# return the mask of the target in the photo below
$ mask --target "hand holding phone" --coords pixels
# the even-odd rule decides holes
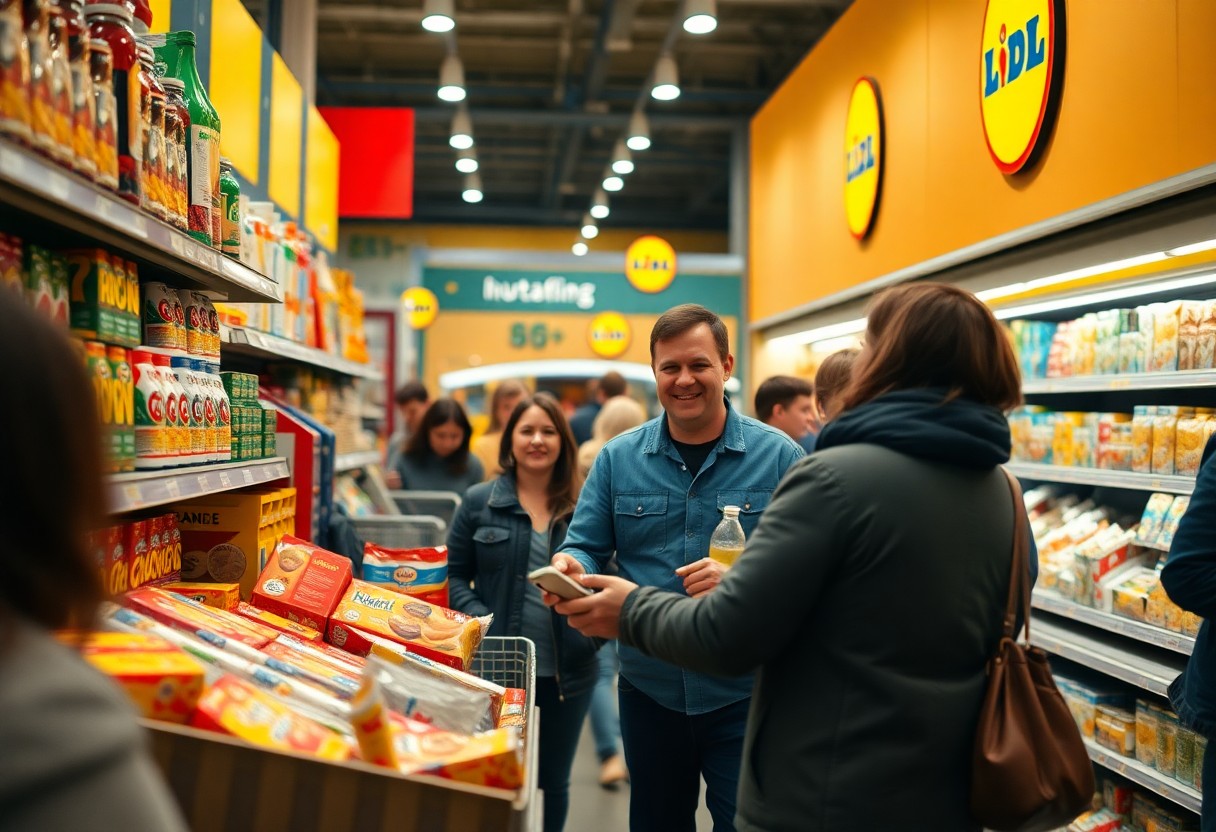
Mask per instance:
[[[592,595],[592,591],[551,566],[544,566],[528,574],[528,580],[538,587],[565,600],[571,600]]]

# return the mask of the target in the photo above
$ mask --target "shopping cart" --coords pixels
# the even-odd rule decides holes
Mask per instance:
[[[405,549],[438,546],[446,542],[447,524],[441,519],[434,516],[404,515],[374,515],[350,517],[356,535],[365,542],[374,543],[387,547]]]
[[[468,668],[471,673],[493,683],[512,688],[522,688],[525,692],[525,712],[524,743],[526,758],[525,765],[529,780],[513,803],[514,809],[521,814],[519,832],[532,832],[541,828],[543,811],[536,786],[536,777],[538,770],[538,747],[536,725],[539,716],[534,707],[536,678],[535,644],[529,639],[522,637],[485,637]]]
[[[450,526],[453,517],[461,502],[461,496],[455,492],[426,490],[391,490],[389,495],[399,512],[406,515],[428,515],[438,517]]]

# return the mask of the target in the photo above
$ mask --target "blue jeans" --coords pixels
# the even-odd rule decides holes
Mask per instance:
[[[589,717],[594,738],[597,756],[601,763],[618,753],[621,735],[620,722],[616,698],[613,688],[619,665],[616,641],[607,641],[598,652],[599,672],[592,696]]]
[[[695,816],[702,776],[706,783],[706,803],[714,822],[714,832],[735,832],[734,820],[743,742],[750,702],[746,699],[704,714],[692,715],[670,710],[660,705],[621,676],[618,682],[621,726],[626,762],[630,772],[630,832],[696,832]]]
[[[538,787],[543,790],[544,832],[562,832],[569,807],[569,790],[571,770],[576,755],[581,729],[591,701],[592,689],[561,700],[555,679],[551,677],[538,677],[535,698],[540,714]]]

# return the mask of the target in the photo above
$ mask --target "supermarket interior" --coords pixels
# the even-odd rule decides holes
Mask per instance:
[[[1216,810],[1202,799],[1216,699],[1205,609],[1216,611],[1216,469],[1203,463],[1216,431],[1216,85],[1211,84],[1212,0],[0,0],[0,336],[12,398],[0,437],[9,460],[0,602],[0,829],[596,831],[780,829],[884,832],[896,806],[902,830],[1216,831]],[[926,382],[878,381],[881,361],[916,363],[887,347],[902,318],[866,317],[884,291],[943,284],[981,312],[1018,365],[1020,403],[998,414],[1002,467],[1019,485],[1031,535],[1028,654],[1050,661],[1044,699],[1064,704],[1094,780],[1068,808],[999,823],[964,782],[957,828],[911,786],[981,764],[980,698],[994,691],[995,636],[967,666],[966,745],[940,765],[901,746],[907,780],[856,782],[891,712],[906,725],[889,742],[942,733],[914,698],[873,694],[874,671],[929,674],[949,651],[926,642],[923,661],[855,651],[837,678],[821,624],[832,594],[868,592],[870,534],[796,534],[787,558],[828,564],[787,639],[825,654],[823,680],[804,667],[805,712],[774,688],[809,654],[774,646],[748,662],[674,661],[675,643],[726,644],[727,609],[766,567],[798,489],[847,459],[868,407],[909,387],[971,396],[943,367]],[[932,590],[905,586],[881,604],[933,633]],[[999,376],[999,353],[964,355],[976,341],[941,317],[954,352]],[[797,514],[811,524],[849,489],[827,487]],[[847,521],[907,514],[874,494]],[[958,670],[916,684],[953,697],[964,683]],[[996,636],[1004,618],[1010,544],[1002,542]],[[565,574],[609,573],[588,601]],[[876,608],[870,595],[845,616],[856,634]],[[954,516],[941,529],[985,527],[987,520]],[[611,608],[608,625],[578,611]]]

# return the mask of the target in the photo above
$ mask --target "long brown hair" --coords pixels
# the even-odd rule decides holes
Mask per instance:
[[[834,416],[839,405],[839,397],[850,381],[854,364],[860,351],[855,348],[847,348],[831,354],[824,359],[817,370],[814,382],[814,395],[827,420]]]
[[[86,541],[90,530],[98,527],[105,516],[101,430],[94,389],[85,370],[83,351],[10,292],[0,293],[0,354],[5,360],[4,382],[0,387],[0,457],[5,463],[4,477],[0,478],[0,619],[16,614],[49,628],[91,625],[103,593],[99,572]]]
[[[513,454],[513,433],[524,412],[533,406],[539,407],[550,419],[557,430],[560,440],[560,451],[551,476],[548,491],[548,504],[555,517],[571,513],[577,500],[580,487],[577,468],[577,447],[567,420],[558,402],[551,395],[542,392],[524,399],[517,404],[504,428],[499,449],[499,465],[505,471],[513,471],[516,463]]]
[[[472,428],[463,407],[455,399],[443,398],[435,401],[428,407],[417,430],[410,438],[406,446],[405,455],[420,461],[437,455],[431,445],[429,433],[432,429],[451,422],[456,424],[463,432],[463,439],[460,447],[444,459],[449,473],[459,475],[467,471]]]
[[[914,283],[888,289],[877,296],[869,311],[864,347],[853,368],[852,379],[841,398],[842,410],[848,410],[895,390],[922,388],[945,388],[947,401],[961,396],[1008,411],[1022,402],[1020,371],[1011,344],[990,310],[974,294],[953,286],[936,283]]]
[[[487,433],[492,434],[496,432],[504,431],[504,425],[500,423],[498,416],[499,406],[504,398],[516,395],[526,397],[530,394],[530,390],[524,382],[517,379],[508,379],[499,383],[492,394],[489,411],[490,422]]]

